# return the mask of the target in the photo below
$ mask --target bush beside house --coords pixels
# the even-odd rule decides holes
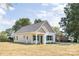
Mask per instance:
[[[9,41],[7,37],[7,33],[5,32],[1,32],[0,35],[0,42],[5,42]]]

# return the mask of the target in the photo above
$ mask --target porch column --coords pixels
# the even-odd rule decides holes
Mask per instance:
[[[36,36],[36,44],[38,43],[37,40],[38,42],[37,37],[37,33]]]
[[[39,35],[39,42],[41,45],[41,35]]]
[[[46,44],[46,35],[44,35],[43,38],[43,43]]]
[[[55,32],[53,35],[53,42],[55,42]]]

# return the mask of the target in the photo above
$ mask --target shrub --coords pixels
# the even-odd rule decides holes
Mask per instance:
[[[1,32],[0,35],[0,42],[7,42],[8,41],[7,34],[5,32]]]

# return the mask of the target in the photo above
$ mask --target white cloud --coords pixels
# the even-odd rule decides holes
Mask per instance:
[[[46,17],[47,16],[46,11],[40,11],[38,15],[37,13],[37,17],[39,18]]]
[[[0,19],[0,24],[7,25],[11,25],[9,26],[14,25],[15,21],[15,20],[4,19]]]
[[[56,7],[52,7],[52,10],[50,7],[50,9],[46,11],[47,10],[40,10],[40,11],[36,16],[39,18],[44,19],[49,21],[51,25],[55,26],[59,26],[59,21],[62,19],[60,18],[65,16],[64,13],[64,6],[65,8],[66,4],[48,4]]]
[[[3,18],[1,19],[0,20],[0,31],[4,31],[5,29],[10,28],[14,25],[16,20],[5,19]]]
[[[16,8],[12,7],[9,7],[10,10],[14,10]]]
[[[1,31],[5,28],[6,30],[7,26],[10,27],[15,23],[15,20],[5,19],[4,15],[5,16],[7,12],[7,11],[14,10],[14,9],[10,4],[6,3],[0,3],[0,31]],[[7,25],[5,26],[2,25]]]
[[[4,13],[5,15],[7,11],[14,10],[14,6],[13,8],[12,5],[9,3],[0,3],[0,14],[2,14],[3,17]],[[1,16],[2,15],[0,15],[0,16]]]
[[[50,4],[46,3],[41,3],[42,6],[48,6]]]
[[[57,7],[51,9],[54,11],[59,13],[63,13],[64,11],[64,6],[65,8],[66,4],[59,4],[57,5],[56,3]]]
[[[0,8],[5,9],[7,8],[5,3],[0,3]]]
[[[0,7],[6,11],[9,10],[13,10],[15,8],[13,8],[11,3],[0,3]]]
[[[7,13],[1,8],[0,9],[0,15],[3,15]]]

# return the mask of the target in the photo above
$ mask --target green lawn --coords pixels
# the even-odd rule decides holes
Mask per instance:
[[[67,56],[72,55],[79,55],[79,44],[67,43],[68,44],[64,43],[59,43],[61,44],[57,43],[59,44],[50,44],[42,45],[44,44],[40,45],[34,45],[36,44],[32,45],[20,44],[5,42],[0,42],[0,55],[11,55],[9,56],[14,55],[14,56],[19,55],[28,55],[26,56],[30,55],[33,56],[34,54],[34,56],[38,55],[41,56],[41,55],[45,56],[49,55],[47,56],[51,56],[58,55],[56,56],[63,55],[69,55]]]

